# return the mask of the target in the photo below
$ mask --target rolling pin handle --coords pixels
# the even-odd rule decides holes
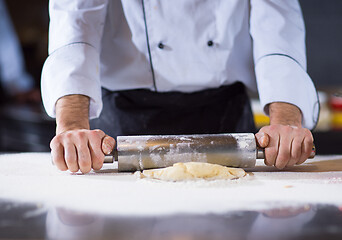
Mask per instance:
[[[256,153],[256,159],[265,159],[265,149],[261,148],[257,148]],[[316,149],[315,145],[313,145],[311,153],[309,157],[311,159],[315,157],[316,153]]]
[[[113,163],[114,161],[114,156],[112,155],[106,155],[104,159],[104,163]]]
[[[256,159],[265,159],[265,149],[261,148],[257,148],[256,155]]]
[[[118,161],[118,154],[116,148],[111,154],[107,155],[105,155],[104,163],[114,163],[114,161]]]

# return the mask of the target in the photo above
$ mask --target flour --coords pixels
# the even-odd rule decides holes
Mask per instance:
[[[133,216],[149,216],[182,213],[204,214],[209,213],[222,214],[229,211],[240,210],[259,210],[282,206],[295,205],[310,203],[320,203],[342,205],[342,156],[334,156],[318,157],[301,166],[294,167],[284,172],[280,172],[271,167],[264,166],[260,160],[255,168],[246,170],[250,173],[245,178],[234,180],[222,180],[208,181],[202,180],[177,183],[143,179],[137,179],[132,173],[117,173],[117,165],[107,164],[102,170],[84,175],[79,173],[61,172],[52,166],[50,154],[46,153],[28,153],[26,154],[0,155],[0,198],[28,202],[34,202],[54,206],[61,206],[76,210],[114,215]]]

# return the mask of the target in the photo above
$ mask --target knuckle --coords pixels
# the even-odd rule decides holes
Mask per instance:
[[[284,126],[282,129],[282,130],[285,134],[289,134],[293,132],[295,130],[290,126]]]
[[[96,129],[92,131],[97,134],[99,136],[104,136],[105,134],[102,130],[98,129]]]
[[[271,126],[265,126],[261,128],[258,133],[263,133],[267,132],[270,127]]]
[[[271,131],[274,131],[278,130],[278,126],[274,125],[271,125],[267,128]]]
[[[90,137],[98,137],[99,135],[99,134],[95,129],[94,131],[90,131],[89,134]]]
[[[310,130],[305,128],[304,133],[306,138],[307,138],[311,141],[313,141],[313,136]]]
[[[305,138],[305,141],[310,144],[314,144],[313,143],[314,140],[312,136],[308,136],[310,137]]]
[[[50,142],[50,146],[49,144],[51,150],[55,148],[56,144],[54,137]]]
[[[86,133],[83,131],[77,131],[75,134],[76,137],[82,140],[84,140],[86,137]]]
[[[293,131],[294,135],[298,137],[299,136],[303,136],[303,132],[302,129],[296,128],[295,128],[291,131]]]
[[[106,135],[100,130],[92,130],[91,132],[90,130],[89,136],[95,139],[102,139],[103,135],[104,136]]]
[[[69,132],[64,133],[65,138],[69,139],[73,137],[73,132],[71,131],[67,131]]]
[[[60,143],[61,143],[62,137],[61,135],[57,135],[51,140],[50,145],[51,149],[52,148],[56,145]]]
[[[311,135],[311,131],[309,129],[305,128],[303,128],[305,133],[308,135]]]

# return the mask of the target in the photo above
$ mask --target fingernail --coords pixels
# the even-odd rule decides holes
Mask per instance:
[[[265,136],[263,136],[259,139],[261,143],[263,143],[265,139]]]
[[[108,137],[106,137],[103,142],[103,148],[104,148],[103,150],[105,154],[110,154],[112,152],[115,142],[116,141],[112,138]]]
[[[106,154],[110,154],[112,152],[112,148],[111,145],[107,144],[105,144]]]

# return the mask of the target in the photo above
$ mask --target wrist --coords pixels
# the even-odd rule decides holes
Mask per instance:
[[[79,130],[84,129],[88,130],[90,129],[89,124],[86,123],[82,124],[78,122],[76,123],[72,123],[68,122],[70,123],[64,123],[56,124],[56,133],[57,135],[68,131],[75,130]]]
[[[299,108],[295,105],[283,102],[274,102],[269,105],[270,126],[271,125],[277,125],[275,124],[284,125],[288,125],[292,126],[301,127],[302,118],[302,114]]]
[[[66,131],[81,129],[90,129],[89,124],[89,97],[82,95],[69,95],[61,98],[57,101],[56,106],[56,123],[57,127],[56,130],[56,134],[62,133]]]

